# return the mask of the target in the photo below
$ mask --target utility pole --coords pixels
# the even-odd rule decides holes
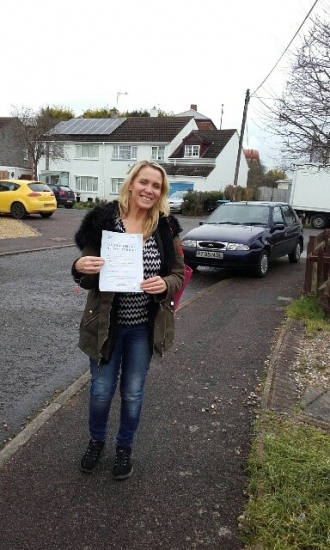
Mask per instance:
[[[236,200],[237,189],[237,185],[239,170],[240,162],[241,158],[243,141],[245,126],[247,115],[248,106],[250,98],[250,91],[251,90],[247,89],[245,99],[241,128],[239,140],[239,144],[237,157],[236,164],[234,180],[234,200]]]

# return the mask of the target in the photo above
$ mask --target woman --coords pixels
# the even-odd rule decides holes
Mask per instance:
[[[116,457],[112,476],[117,480],[125,479],[131,475],[133,470],[131,452],[135,433],[139,423],[142,406],[145,380],[153,352],[161,355],[173,342],[174,336],[173,295],[182,288],[184,277],[184,264],[179,235],[181,229],[176,218],[168,215],[169,211],[167,201],[169,186],[165,171],[159,164],[142,160],[133,167],[121,187],[119,199],[104,206],[97,206],[86,215],[76,235],[76,243],[82,251],[82,256],[74,262],[72,269],[73,276],[78,285],[89,291],[80,327],[79,347],[89,356],[91,377],[89,416],[90,441],[81,461],[81,471],[90,473],[95,470],[105,443],[110,406],[119,380],[121,401],[120,423],[116,439]],[[100,257],[100,250],[102,230],[139,234],[143,234],[143,258],[144,278],[140,286],[143,292],[129,293],[99,292],[99,272],[105,261]]]

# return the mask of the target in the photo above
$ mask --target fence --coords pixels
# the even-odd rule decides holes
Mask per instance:
[[[287,202],[289,201],[290,193],[290,189],[282,189],[267,187],[263,186],[265,187],[260,187],[258,190],[258,200],[276,202]]]
[[[330,315],[330,229],[326,229],[318,235],[310,237],[307,248],[307,254],[305,274],[304,293],[306,295],[313,293],[317,295],[325,311]]]

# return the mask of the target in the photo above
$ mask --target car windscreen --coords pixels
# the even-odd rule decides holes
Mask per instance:
[[[67,186],[61,185],[60,188],[62,190],[70,193],[71,192],[73,191]]]
[[[207,219],[204,223],[211,224],[226,224],[255,225],[267,225],[269,222],[269,210],[268,206],[258,205],[236,204],[223,204],[216,209]]]
[[[41,192],[49,192],[53,191],[48,187],[48,185],[41,183],[32,183],[28,184],[28,186],[32,191]]]

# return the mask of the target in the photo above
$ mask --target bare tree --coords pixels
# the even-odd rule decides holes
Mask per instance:
[[[324,11],[324,16],[315,18],[306,34],[304,35],[300,49],[294,54],[290,78],[287,83],[285,90],[281,99],[275,100],[272,123],[273,128],[282,139],[284,160],[294,162],[329,162],[330,140],[330,21],[329,14]]]
[[[49,158],[56,160],[65,159],[65,151],[62,144],[54,142],[50,144],[45,142],[45,136],[56,124],[62,120],[67,120],[75,115],[69,111],[61,108],[41,108],[38,112],[34,112],[31,108],[23,106],[21,107],[14,107],[11,114],[14,118],[14,123],[12,127],[13,136],[19,144],[20,143],[24,150],[24,157],[27,158],[31,165],[32,179],[36,179],[37,173],[37,168],[40,158],[45,155]]]

